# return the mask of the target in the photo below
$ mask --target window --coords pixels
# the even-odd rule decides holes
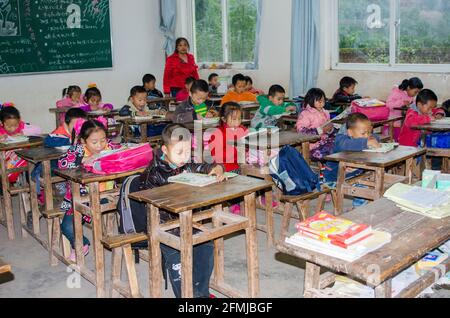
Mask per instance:
[[[450,1],[446,0],[334,0],[333,8],[335,15],[334,53],[332,64],[334,68],[361,69],[379,69],[400,70],[450,72]]]
[[[258,0],[193,0],[194,31],[195,47],[196,56],[199,63],[254,63],[255,59],[256,30],[258,11]]]

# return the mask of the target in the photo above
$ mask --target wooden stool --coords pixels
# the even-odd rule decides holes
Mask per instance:
[[[59,263],[55,255],[55,249],[60,245],[64,258],[68,259],[70,255],[70,244],[68,240],[64,237],[61,231],[61,220],[66,213],[58,209],[57,210],[47,211],[42,212],[43,217],[47,220],[48,236],[48,246],[49,258],[51,266],[55,266]]]
[[[110,288],[110,297],[117,297],[121,295],[128,298],[142,298],[139,289],[135,265],[135,261],[132,250],[131,245],[137,243],[148,240],[147,234],[128,234],[126,235],[118,235],[104,238],[101,241],[105,248],[112,251],[112,264]],[[124,258],[128,277],[127,287],[122,281],[121,277],[122,261]]]
[[[295,196],[281,196],[280,202],[284,203],[284,213],[282,218],[280,240],[283,244],[289,231],[290,221],[292,217],[293,207],[294,203],[297,207],[298,211],[298,218],[301,222],[305,220],[309,217],[310,209],[310,204],[312,200],[318,199],[318,201],[316,209],[316,213],[323,211],[327,195],[331,194],[336,214],[336,190],[327,188],[325,188],[320,191],[309,193],[303,195]]]

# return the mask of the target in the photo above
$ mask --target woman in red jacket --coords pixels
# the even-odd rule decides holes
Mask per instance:
[[[178,92],[184,88],[186,79],[189,77],[193,77],[197,80],[199,79],[198,68],[193,55],[188,53],[190,48],[188,40],[184,38],[178,38],[176,41],[176,49],[173,55],[172,55],[167,58],[164,75],[164,93],[173,97],[175,97]]]

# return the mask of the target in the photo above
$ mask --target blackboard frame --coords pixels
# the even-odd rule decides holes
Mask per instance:
[[[0,74],[0,78],[11,77],[15,77],[35,75],[61,74],[62,73],[80,73],[98,71],[113,71],[115,63],[114,56],[114,43],[113,34],[112,19],[111,0],[108,0],[109,12],[110,35],[111,51],[111,61],[112,67],[101,68],[81,69],[66,70],[50,71],[34,72],[22,73],[18,73]]]

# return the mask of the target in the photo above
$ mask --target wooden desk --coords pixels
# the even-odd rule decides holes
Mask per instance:
[[[400,111],[402,112],[402,116],[405,117],[406,117],[406,115],[408,111],[411,108],[408,106],[404,106],[400,107],[395,107],[394,110]]]
[[[129,142],[143,143],[152,142],[156,143],[162,139],[159,136],[151,137],[147,137],[147,126],[156,124],[171,123],[164,118],[152,117],[148,117],[148,119],[138,119],[130,117],[128,118],[122,118],[117,120],[123,123],[124,127],[124,142],[128,143]],[[133,137],[132,135],[131,126],[140,126],[141,137]]]
[[[23,143],[9,144],[0,144],[1,185],[3,192],[3,204],[0,208],[0,224],[6,225],[9,239],[12,240],[15,238],[13,218],[12,201],[11,196],[17,194],[28,192],[28,187],[13,187],[8,180],[8,174],[15,172],[23,172],[28,171],[26,167],[14,169],[7,169],[6,162],[6,152],[11,151],[15,151],[21,149],[31,148],[41,146],[43,143],[43,137],[29,137],[29,141]]]
[[[240,104],[243,115],[243,119],[251,119],[251,114],[253,111],[257,111],[260,107],[260,104],[255,102],[256,103],[243,103],[245,104],[238,103]]]
[[[410,147],[405,147],[401,146],[388,153],[347,152],[343,152],[327,156],[325,160],[339,162],[339,170],[337,184],[337,196],[336,209],[339,215],[343,213],[343,208],[344,196],[347,195],[372,200],[377,200],[382,197],[386,189],[394,184],[407,181],[412,185],[413,177],[414,159],[421,156],[425,159],[426,150]],[[368,179],[359,177],[346,181],[347,169],[360,169],[375,173]],[[404,162],[406,163],[406,177],[385,174],[385,170]],[[360,184],[370,188],[358,188],[353,185]]]
[[[6,263],[7,262],[4,262],[0,257],[0,274],[3,274],[11,272],[11,265]]]
[[[119,180],[135,174],[141,173],[146,169],[142,169],[119,174],[103,175],[96,175],[85,171],[81,167],[80,169],[62,170],[54,170],[55,174],[71,182],[72,200],[74,211],[75,248],[76,254],[76,271],[78,272],[95,286],[97,290],[97,297],[105,297],[105,280],[104,253],[101,241],[102,237],[102,214],[116,210],[119,193],[119,189],[100,193],[99,188],[99,183]],[[83,236],[82,215],[89,215],[92,219],[93,240],[92,245],[94,251],[95,263],[95,272],[93,272],[85,266],[84,255],[82,250],[83,246]],[[80,196],[80,185],[84,185],[89,187],[89,199],[87,200]],[[110,203],[103,205],[100,204],[100,199],[107,198]],[[66,260],[61,260],[69,265]]]
[[[335,273],[342,273],[375,289],[375,296],[379,298],[392,298],[391,280],[403,271],[411,266],[424,257],[426,253],[436,249],[450,239],[450,218],[436,220],[412,213],[402,211],[395,203],[383,198],[368,205],[354,210],[345,215],[345,219],[360,223],[371,225],[374,229],[389,232],[392,236],[392,242],[377,250],[351,263],[350,263],[282,242],[276,248],[281,252],[303,259],[307,261],[305,277],[305,297],[331,297],[320,290],[334,283],[334,275],[330,273],[320,275],[322,266]],[[396,297],[403,298],[414,298],[450,270],[450,260],[446,260],[443,264],[422,277],[417,281],[411,284]]]
[[[450,158],[450,149],[440,148],[428,148],[426,141],[427,135],[429,132],[440,133],[450,132],[450,123],[446,123],[432,122],[434,123],[423,125],[419,125],[411,128],[415,130],[419,130],[422,132],[421,139],[421,146],[427,149],[427,154],[432,157],[443,157],[443,171],[448,173],[450,166],[449,162]],[[427,167],[430,168],[432,167]]]
[[[170,104],[174,102],[176,102],[176,98],[172,97],[165,97],[161,98],[151,98],[147,99],[147,105],[162,104],[164,104],[165,105],[167,110],[170,110]]]
[[[49,112],[55,114],[55,125],[57,129],[62,123],[60,121],[60,115],[63,114],[65,115],[71,108],[69,107],[61,107],[59,108],[51,108],[50,107]],[[109,118],[114,117],[119,115],[119,110],[110,110],[112,111],[95,112],[97,111],[87,113],[89,119],[94,119],[100,116],[101,116]]]
[[[61,177],[51,177],[51,161],[59,159],[65,152],[54,148],[40,147],[17,151],[17,155],[28,162],[28,172],[30,176],[37,165],[42,163],[43,170],[42,177],[39,177],[40,183],[44,188],[45,200],[45,211],[50,212],[54,210],[53,184],[65,181]],[[26,225],[22,225],[22,230],[23,234],[28,233],[34,238],[45,248],[49,251],[49,259],[51,265],[56,265],[57,261],[52,249],[50,249],[52,237],[52,225],[53,219],[47,219],[47,241],[41,238],[40,224],[39,220],[41,215],[37,199],[37,192],[36,181],[29,177],[29,188],[33,225],[32,232]]]
[[[181,251],[182,298],[193,298],[192,264],[193,260],[193,246],[214,240],[214,277],[211,288],[231,297],[239,297],[243,295],[224,283],[224,236],[244,230],[246,231],[248,283],[248,297],[259,297],[259,274],[258,253],[256,231],[256,192],[271,189],[271,183],[261,180],[240,176],[219,184],[215,184],[202,188],[193,187],[177,184],[173,184],[162,187],[131,194],[130,198],[147,204],[148,212],[149,254],[150,258],[149,267],[150,272],[149,279],[151,297],[157,298],[161,297],[162,280],[160,243],[164,244]],[[223,212],[222,203],[244,197],[245,205],[245,217],[239,217]],[[174,224],[160,224],[160,209],[179,216],[179,221]],[[202,221],[213,218],[214,229],[208,229],[201,225]],[[166,231],[180,227],[180,237],[174,236]],[[198,228],[204,232],[193,235],[193,228]],[[192,211],[212,207],[211,211],[194,212]]]

